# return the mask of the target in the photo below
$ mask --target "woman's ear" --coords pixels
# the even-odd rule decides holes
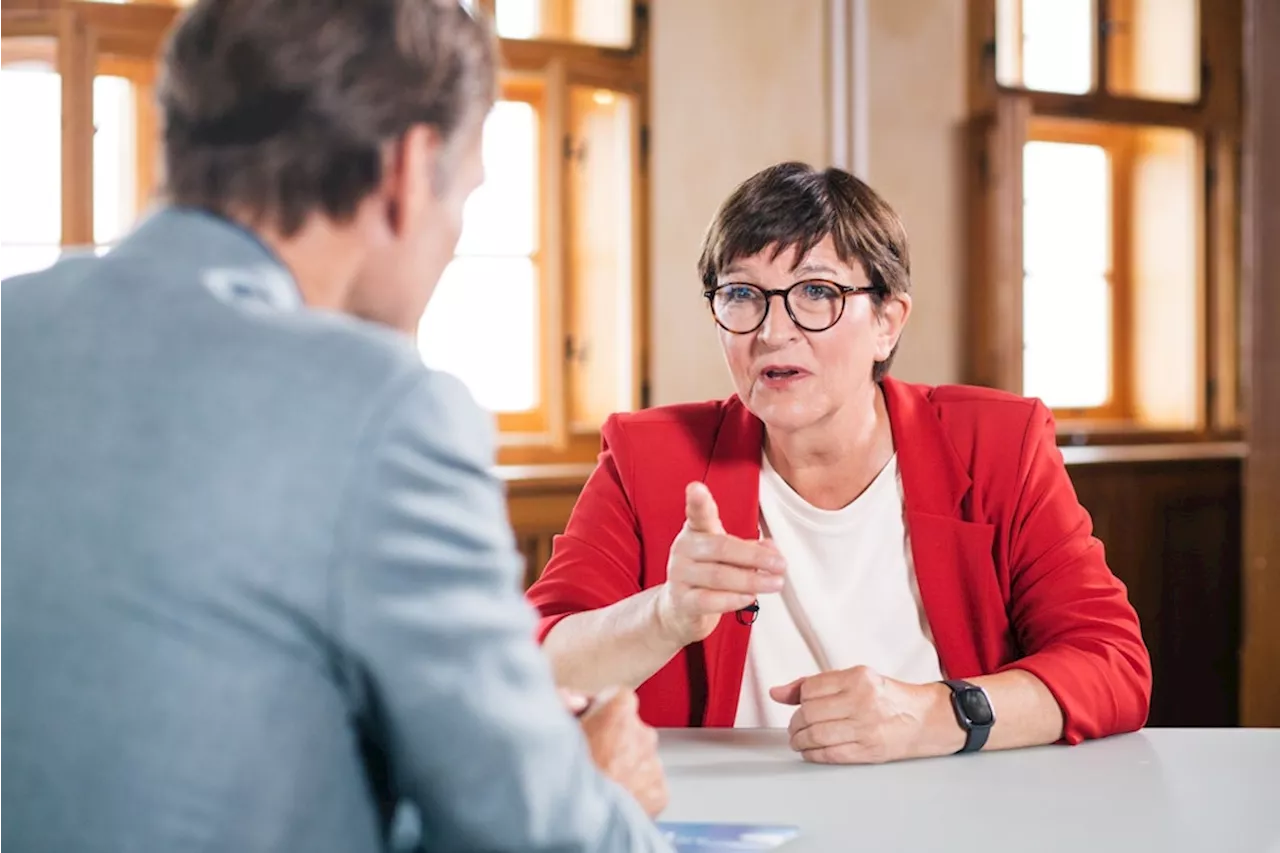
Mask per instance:
[[[888,358],[897,344],[909,316],[912,305],[911,297],[906,293],[891,295],[882,302],[877,313],[877,320],[879,327],[876,356],[877,361],[882,361]]]

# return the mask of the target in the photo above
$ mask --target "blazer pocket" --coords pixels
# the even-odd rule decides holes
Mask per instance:
[[[907,523],[915,571],[922,601],[944,669],[949,677],[963,678],[990,673],[1006,662],[1013,650],[1008,614],[993,554],[995,525],[958,520],[952,517],[908,512]]]

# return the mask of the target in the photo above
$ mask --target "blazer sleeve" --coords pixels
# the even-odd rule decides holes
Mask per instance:
[[[568,615],[607,606],[642,591],[642,551],[638,517],[626,484],[631,481],[629,465],[631,459],[626,435],[616,415],[608,419],[602,429],[602,449],[597,466],[589,478],[574,507],[564,533],[555,538],[552,555],[540,577],[525,594],[540,614],[535,637],[541,642],[554,625]]]
[[[1056,443],[1053,417],[1044,405],[1037,402],[1025,434],[1018,471],[1018,493],[1011,521],[1010,571],[1011,579],[1010,618],[1025,657],[1003,668],[1026,670],[1042,680],[1057,700],[1065,717],[1064,740],[1071,743],[1139,729],[1148,716],[1151,688],[1151,665],[1136,613],[1128,600],[1125,585],[1108,569],[1102,544],[1093,536],[1091,518],[1078,501]]]
[[[533,614],[518,592],[519,558],[507,519],[502,486],[491,473],[493,427],[455,378],[419,370],[372,420],[347,493],[332,576],[334,622],[345,670],[343,679],[373,772],[388,800],[412,802],[418,809],[428,850],[483,850],[575,851],[667,848],[658,831],[627,792],[595,771],[579,726],[560,704],[548,662],[531,638]]]

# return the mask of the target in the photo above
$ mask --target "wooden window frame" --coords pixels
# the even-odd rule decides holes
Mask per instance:
[[[93,193],[94,79],[99,76],[120,76],[134,84],[137,193],[136,208],[143,211],[155,189],[159,123],[155,102],[156,60],[176,10],[168,6],[39,0],[13,0],[0,8],[3,30],[3,64],[33,61],[48,63],[60,76],[62,108],[61,227],[60,246],[94,246]]]
[[[996,0],[969,0],[969,44],[968,93],[971,114],[969,163],[970,291],[965,381],[1022,392],[1021,145],[1048,123],[1185,129],[1193,134],[1200,149],[1205,192],[1200,218],[1202,296],[1196,310],[1202,345],[1199,426],[1188,430],[1151,429],[1132,419],[1122,405],[1107,412],[1058,411],[1060,440],[1073,443],[1116,443],[1229,439],[1239,437],[1242,413],[1239,347],[1239,169],[1241,130],[1241,0],[1202,0],[1199,4],[1201,83],[1198,100],[1184,103],[1117,95],[1108,91],[1115,57],[1109,55],[1105,22],[1128,9],[1122,0],[1095,0],[1094,87],[1089,93],[1076,95],[1005,86],[997,81],[997,35]],[[1118,338],[1113,364],[1133,364],[1132,344]]]
[[[549,400],[554,378],[541,331],[553,327],[557,298],[549,298],[548,289],[558,286],[558,280],[549,272],[551,240],[559,238],[548,217],[561,202],[556,184],[550,178],[554,128],[548,128],[547,93],[545,81],[536,75],[504,73],[500,80],[500,100],[530,104],[537,118],[538,138],[538,165],[535,185],[538,224],[536,248],[532,258],[535,271],[535,281],[539,292],[536,342],[540,346],[537,403],[532,410],[517,412],[500,412],[496,414],[499,431],[502,436],[541,436],[549,430],[551,404]]]
[[[599,424],[572,423],[570,389],[580,350],[568,332],[573,315],[575,278],[572,270],[565,164],[573,146],[568,125],[568,87],[591,86],[631,97],[634,104],[632,195],[632,291],[633,388],[619,389],[635,409],[648,404],[648,221],[647,151],[649,103],[647,0],[633,2],[632,46],[616,48],[552,40],[499,39],[503,90],[523,99],[536,87],[540,99],[539,300],[540,322],[540,408],[535,412],[498,414],[500,465],[570,464],[594,461],[599,449]],[[96,75],[119,74],[133,81],[137,92],[139,211],[151,200],[157,164],[159,119],[153,102],[156,67],[163,40],[180,9],[168,3],[100,3],[83,0],[7,0],[1,9],[5,61],[26,56],[37,46],[62,75],[62,246],[93,244],[93,80]],[[562,16],[570,14],[569,0],[554,0],[546,10]],[[492,17],[495,0],[480,0],[479,7]]]
[[[573,422],[572,413],[572,374],[583,356],[580,344],[571,333],[575,309],[574,294],[579,281],[572,268],[567,163],[575,147],[569,124],[569,88],[579,86],[610,90],[632,99],[635,111],[632,145],[632,294],[633,387],[624,390],[634,409],[648,405],[648,177],[647,173],[649,96],[647,1],[633,4],[633,44],[625,49],[552,40],[499,39],[504,79],[538,79],[543,87],[541,183],[542,191],[540,238],[545,257],[541,295],[542,331],[542,399],[548,409],[537,430],[507,415],[499,415],[499,464],[520,466],[590,463],[599,455],[599,425]],[[480,7],[492,17],[494,0],[481,0]]]

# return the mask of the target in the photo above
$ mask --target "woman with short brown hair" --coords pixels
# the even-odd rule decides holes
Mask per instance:
[[[866,762],[1096,738],[1141,727],[1147,716],[1151,683],[1149,658],[1123,585],[1111,572],[1065,471],[1050,412],[1038,401],[978,387],[909,385],[886,375],[911,309],[908,246],[900,219],[870,187],[845,171],[787,163],[766,169],[744,182],[720,208],[705,238],[698,271],[737,393],[728,400],[664,407],[612,417],[603,429],[604,450],[542,577],[528,593],[541,615],[540,635],[562,685],[588,691],[616,683],[639,686],[642,717],[657,726],[786,726],[803,757],[818,762]]]

